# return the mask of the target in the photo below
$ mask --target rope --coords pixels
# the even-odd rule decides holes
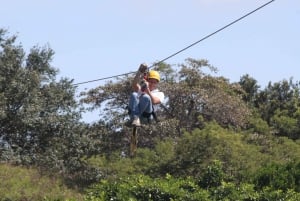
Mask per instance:
[[[161,60],[155,63],[149,67],[147,68],[149,69],[162,63],[169,59],[186,50],[207,39],[216,34],[229,27],[245,18],[261,9],[275,1],[276,0],[272,0],[264,4],[250,12],[241,17],[226,25],[212,33],[195,42],[180,50]],[[130,73],[126,73],[112,76],[108,77],[105,77],[97,79],[87,81],[74,84],[75,86],[88,83],[114,78],[131,74],[136,73],[134,72],[128,72]]]

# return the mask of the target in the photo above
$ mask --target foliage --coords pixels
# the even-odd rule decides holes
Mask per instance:
[[[282,165],[273,163],[261,168],[256,174],[254,181],[254,182],[256,189],[262,190],[263,189],[267,187],[272,189],[279,190],[283,190],[281,191],[286,192],[290,189],[291,189],[297,192],[300,192],[300,162],[296,163],[295,163],[289,162],[291,163],[284,164]]]
[[[272,190],[271,188],[267,187],[263,189],[263,190],[260,194],[260,200],[283,200],[294,201],[298,201],[300,199],[300,195],[299,193],[292,190],[288,190],[287,192],[283,192],[282,190]]]
[[[77,88],[73,85],[73,81],[66,78],[57,79],[58,71],[50,64],[55,52],[49,47],[33,47],[27,55],[21,45],[16,45],[16,36],[7,37],[7,32],[0,28],[0,162],[30,167],[27,171],[17,169],[21,174],[16,173],[15,167],[5,169],[5,185],[9,186],[12,192],[17,191],[16,196],[4,189],[7,199],[35,199],[39,200],[66,199],[67,195],[55,191],[65,191],[65,185],[81,190],[93,184],[87,191],[86,200],[179,200],[299,200],[299,166],[300,156],[299,135],[300,131],[299,84],[291,79],[269,84],[265,89],[261,89],[256,80],[248,75],[242,76],[238,83],[230,83],[227,78],[212,76],[217,69],[204,59],[187,59],[176,67],[166,63],[160,63],[154,67],[161,72],[161,81],[159,87],[166,94],[166,101],[156,110],[161,121],[138,128],[138,149],[135,157],[129,159],[129,141],[132,130],[124,125],[128,118],[126,107],[131,90],[130,84],[133,78],[131,74],[108,82],[104,85],[81,93],[81,99],[77,100],[75,96]],[[82,122],[81,115],[85,110],[99,111],[99,121],[89,124]],[[61,177],[57,185],[46,190],[46,175],[52,176],[51,184],[55,183],[57,177]],[[36,192],[31,187],[33,182],[41,185]],[[31,172],[34,166],[44,177]],[[51,189],[58,197],[47,196]],[[19,190],[21,186],[30,186],[29,190]],[[89,108],[84,108],[82,104],[87,104]],[[24,179],[20,180],[21,175],[25,175]],[[45,194],[40,193],[45,188]]]
[[[0,164],[0,176],[1,180],[0,185],[0,200],[48,200],[71,200],[83,200],[83,196],[79,193],[75,191],[68,188],[63,183],[63,181],[55,177],[49,178],[50,177],[40,175],[38,171],[31,168],[19,167],[8,165]]]
[[[175,138],[182,135],[183,129],[190,131],[196,128],[203,128],[205,122],[209,122],[213,120],[224,127],[232,127],[237,129],[246,127],[251,112],[243,101],[239,91],[242,90],[237,84],[231,84],[225,79],[221,77],[214,77],[204,72],[204,67],[214,72],[216,68],[209,64],[207,60],[197,60],[189,58],[185,64],[180,64],[178,73],[171,66],[163,63],[155,67],[161,71],[162,80],[159,87],[166,95],[166,101],[157,111],[160,122],[157,124],[147,126],[143,129],[139,129],[139,147],[154,148],[157,140],[170,137]],[[111,144],[110,150],[116,151],[121,147],[126,147],[131,132],[132,131],[123,125],[128,119],[126,108],[131,90],[130,83],[133,77],[129,76],[116,80],[116,82],[111,81],[102,86],[81,93],[82,102],[90,105],[90,110],[100,109],[100,119],[99,123],[109,125],[111,129],[109,133],[104,135],[111,136],[109,140]],[[122,152],[128,155],[128,150],[123,149]],[[114,137],[117,132],[118,137]]]
[[[246,74],[241,77],[239,82],[238,82],[241,87],[244,91],[243,96],[243,100],[248,103],[252,105],[255,103],[256,97],[258,93],[258,91],[260,87],[257,82],[258,81],[253,78],[249,76],[251,75]]]
[[[250,134],[251,133],[259,133],[257,134],[267,135],[271,133],[271,129],[268,123],[260,117],[260,116],[257,112],[253,112],[253,115],[249,118],[249,122],[247,127]]]
[[[297,139],[300,131],[300,129],[298,125],[299,123],[298,117],[295,118],[294,114],[290,115],[288,110],[282,110],[276,109],[274,115],[271,117],[270,122],[273,127],[277,129],[278,134],[289,137],[292,139]]]
[[[134,177],[122,178],[114,182],[104,180],[100,183],[93,186],[87,191],[86,201],[118,200],[121,201],[130,200],[135,201],[133,200],[157,201],[174,200],[183,201],[187,200],[194,201],[209,200],[208,192],[199,188],[191,178],[183,179],[178,179],[174,178],[170,175],[167,175],[166,178],[158,179],[153,179],[147,176],[143,175],[135,175]]]
[[[213,72],[215,72],[216,68],[209,64],[207,60],[197,60],[189,58],[186,60],[186,64],[180,64],[180,69],[176,76],[179,82],[173,83],[165,83],[162,87],[169,99],[168,103],[166,104],[170,111],[176,118],[179,122],[179,128],[184,128],[190,131],[196,128],[202,128],[202,122],[199,121],[199,116],[201,116],[204,122],[214,120],[224,127],[244,127],[247,122],[247,119],[250,114],[247,107],[242,100],[242,98],[239,94],[240,89],[238,85],[230,84],[227,79],[220,77],[214,77],[209,74],[203,72],[206,67]]]
[[[225,175],[222,169],[222,166],[220,161],[214,161],[213,164],[208,166],[202,176],[202,177],[199,182],[199,186],[200,186],[203,188],[207,188],[216,187],[220,186],[224,179]]]
[[[141,200],[149,201],[156,200],[170,201],[191,200],[199,201],[204,200],[216,201],[227,200],[240,200],[244,201],[257,200],[284,200],[295,201],[300,198],[300,194],[291,189],[285,192],[278,189],[265,188],[261,190],[255,190],[254,185],[246,183],[235,184],[231,182],[223,182],[219,185],[215,187],[210,187],[206,189],[199,187],[193,179],[189,177],[187,178],[175,178],[168,174],[167,174],[165,178],[153,178],[143,175],[137,175],[124,178],[120,178],[114,181],[104,180],[92,186],[87,190],[85,198],[86,201],[100,201],[113,200],[124,201],[130,200],[134,201]]]
[[[262,118],[267,122],[268,122],[269,126],[273,128],[276,135],[282,136],[286,136],[292,139],[299,139],[300,128],[299,127],[299,111],[300,106],[299,97],[299,83],[295,82],[291,79],[289,81],[285,80],[273,84],[270,82],[267,87],[263,90],[257,93],[255,100],[255,105],[257,109],[260,113]]]
[[[268,159],[266,156],[260,153],[256,146],[244,142],[243,135],[238,134],[223,128],[213,122],[205,125],[204,129],[200,130],[197,129],[190,133],[186,133],[183,137],[179,139],[175,147],[175,158],[172,160],[171,165],[172,174],[179,175],[187,175],[199,177],[205,172],[205,168],[216,160],[220,161],[222,164],[222,169],[227,176],[227,179],[233,178],[239,182],[246,178],[249,173],[256,170],[258,166]]]
[[[139,148],[137,152],[136,157],[131,159],[117,152],[111,155],[93,159],[93,164],[99,167],[105,173],[103,176],[108,179],[115,179],[119,177],[125,177],[129,175],[143,174],[148,175],[154,178],[160,178],[166,174],[171,174],[177,177],[183,176],[197,178],[199,186],[203,188],[217,187],[223,182],[229,182],[240,183],[247,182],[251,183],[253,176],[259,169],[272,161],[283,164],[289,161],[300,161],[299,154],[300,149],[299,145],[287,138],[281,138],[270,136],[255,134],[249,134],[237,133],[223,128],[212,122],[208,124],[201,130],[196,130],[190,133],[186,133],[178,139],[167,138],[162,141],[157,142],[154,148],[148,149]]]
[[[26,55],[21,45],[15,45],[17,36],[7,37],[5,30],[0,29],[0,139],[1,143],[0,152],[0,160],[16,164],[37,166],[42,172],[61,173],[65,178],[79,180],[88,184],[96,179],[99,174],[99,171],[90,167],[87,167],[83,157],[95,152],[97,141],[90,138],[85,124],[80,122],[81,113],[84,110],[75,98],[75,94],[76,88],[73,86],[72,81],[65,78],[56,81],[58,70],[52,67],[51,63],[54,52],[50,47],[33,47],[28,55]]]

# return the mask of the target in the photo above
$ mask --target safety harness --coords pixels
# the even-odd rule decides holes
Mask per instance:
[[[147,119],[147,123],[151,123],[151,118],[152,120],[151,115],[157,124],[158,121],[159,123],[159,121],[155,112],[154,107],[152,104],[152,111],[151,113],[143,112],[141,116],[143,118]],[[128,111],[128,115],[131,115],[131,108],[130,110],[129,106],[126,107]]]

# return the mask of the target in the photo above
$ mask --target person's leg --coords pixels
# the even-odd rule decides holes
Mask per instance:
[[[139,109],[139,96],[137,92],[133,92],[130,97],[129,102],[129,107],[131,112],[130,114],[130,118],[133,119],[135,117],[139,117],[140,114]]]
[[[129,102],[129,109],[131,110],[130,117],[130,124],[134,126],[141,126],[139,116],[140,116],[139,103],[139,94],[137,92],[133,92],[130,97]]]
[[[139,111],[140,115],[144,113],[142,112],[151,113],[152,111],[152,103],[151,98],[148,94],[144,94],[140,96],[139,101]]]

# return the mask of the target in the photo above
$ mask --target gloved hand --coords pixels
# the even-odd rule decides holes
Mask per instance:
[[[146,72],[148,67],[146,64],[141,64],[139,68],[139,72],[142,73]]]
[[[141,85],[140,83],[141,89],[142,93],[143,92],[147,89],[149,84],[146,80],[142,80]]]

